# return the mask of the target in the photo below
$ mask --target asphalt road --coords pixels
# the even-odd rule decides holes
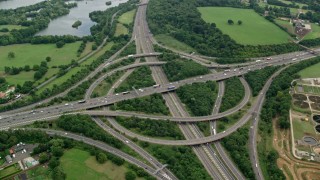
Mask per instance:
[[[72,133],[64,131],[53,130],[49,129],[28,129],[31,130],[40,130],[45,132],[49,135],[55,136],[53,135],[55,135],[71,139],[82,142],[86,144],[91,145],[100,149],[107,152],[117,156],[125,160],[130,163],[142,168],[148,173],[152,176],[156,177],[158,179],[167,179],[161,174],[157,173],[157,170],[142,162],[134,157],[123,152],[106,144],[103,142],[99,141]]]

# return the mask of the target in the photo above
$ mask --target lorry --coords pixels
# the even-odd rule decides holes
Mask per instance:
[[[170,86],[166,89],[170,90],[174,90],[175,88],[175,86]]]

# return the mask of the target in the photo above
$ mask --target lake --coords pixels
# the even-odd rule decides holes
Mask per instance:
[[[44,30],[36,34],[37,35],[73,35],[81,37],[83,36],[90,35],[90,27],[92,27],[95,23],[90,20],[89,15],[90,12],[101,10],[105,10],[108,8],[116,6],[127,1],[128,0],[112,0],[112,4],[108,7],[105,3],[110,0],[94,0],[92,1],[76,1],[78,5],[77,7],[70,9],[70,13],[68,15],[62,16],[56,19],[51,21],[48,27]],[[81,21],[82,25],[77,28],[72,28],[72,24],[77,20]],[[73,2],[75,1],[71,1],[69,2]]]
[[[43,1],[45,0],[8,0],[6,1],[1,1],[0,4],[0,9],[14,9],[20,7],[32,5]]]

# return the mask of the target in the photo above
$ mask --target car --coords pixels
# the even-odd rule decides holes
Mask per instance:
[[[224,73],[224,77],[225,76],[228,74]]]
[[[200,79],[204,78],[202,77],[204,76],[200,76]]]
[[[140,92],[144,92],[144,90],[143,89],[139,89]]]
[[[68,106],[70,104],[66,103],[65,106]]]
[[[118,96],[120,94],[116,93],[115,95]]]
[[[127,140],[124,142],[129,143],[129,141]]]

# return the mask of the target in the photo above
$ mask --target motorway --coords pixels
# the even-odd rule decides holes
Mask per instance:
[[[152,176],[156,177],[158,179],[168,179],[160,173],[158,173],[157,169],[155,169],[137,159],[136,158],[108,145],[103,142],[99,141],[69,132],[56,130],[48,129],[40,129],[26,128],[26,130],[38,130],[43,131],[47,134],[52,136],[56,136],[55,135],[71,139],[82,142],[89,145],[96,147],[102,150],[117,156],[125,160],[130,163],[142,168],[148,173]]]
[[[257,70],[269,66],[286,65],[309,59],[316,56],[307,52],[297,52],[284,55],[275,56],[270,60],[262,60],[243,64],[221,65],[209,62],[201,57],[179,53],[183,57],[192,59],[210,68],[230,68],[229,70],[221,71],[174,82],[168,82],[166,76],[160,66],[166,62],[158,62],[156,56],[161,54],[154,52],[152,45],[155,41],[149,31],[145,16],[146,12],[146,6],[139,6],[137,11],[133,35],[131,40],[120,50],[102,64],[85,78],[62,93],[49,98],[38,103],[14,110],[2,113],[0,113],[0,129],[4,129],[29,124],[35,121],[52,120],[64,114],[75,114],[80,113],[95,116],[106,116],[110,117],[119,116],[146,118],[154,120],[168,120],[177,122],[187,140],[167,140],[144,137],[131,132],[122,127],[117,127],[115,120],[109,120],[113,127],[131,137],[136,137],[140,140],[157,144],[170,145],[191,145],[193,149],[213,179],[245,179],[242,175],[228,158],[219,142],[215,142],[229,135],[245,124],[251,119],[253,119],[249,137],[250,141],[250,157],[253,167],[257,179],[263,179],[256,148],[256,140],[259,115],[264,101],[265,95],[271,83],[273,78],[279,74],[283,68],[275,73],[267,82],[246,114],[235,124],[225,131],[218,133],[213,133],[216,128],[215,120],[237,112],[247,104],[250,98],[251,94],[250,88],[243,78],[240,78],[245,90],[245,96],[241,103],[227,111],[219,113],[219,108],[222,96],[224,90],[222,81],[231,77],[237,76],[241,76],[251,71]],[[141,91],[129,91],[125,93],[112,94],[102,97],[89,99],[96,86],[108,76],[119,71],[127,70],[127,76],[136,68],[144,65],[150,66],[154,80],[161,86],[157,87],[151,87],[141,88]],[[207,81],[216,81],[220,83],[219,94],[212,115],[199,117],[190,117],[181,103],[174,90],[184,85],[199,82],[205,82]],[[77,101],[33,110],[29,110],[40,104],[48,102],[54,98],[64,96],[72,89],[101,72],[112,63],[119,62],[128,57],[117,59],[115,58],[134,40],[136,40],[138,55],[134,55],[129,57],[137,58],[146,56],[146,63],[139,63],[139,60],[133,64],[115,69],[99,77],[90,87],[86,93],[85,101]],[[154,169],[145,164],[122,152],[113,148],[94,140],[73,134],[58,131],[46,130],[47,134],[56,134],[77,140],[84,141],[89,144],[114,153],[123,157],[127,161],[144,168],[149,173],[156,174],[157,178],[176,179],[174,175],[166,169],[161,169],[163,165],[136,145],[107,126],[98,119],[93,119],[99,126],[115,136],[125,142],[129,142],[130,146],[153,165],[161,170]],[[165,116],[149,115],[140,113],[116,111],[105,111],[89,110],[94,108],[107,106],[121,101],[150,95],[161,92],[173,116]],[[202,121],[210,121],[210,126],[212,130],[212,134],[205,138],[194,123]],[[208,143],[214,142],[215,146],[220,157],[216,156],[215,150]],[[171,86],[175,86],[173,90],[167,88]]]
[[[72,111],[76,111],[98,107],[112,104],[123,100],[146,96],[156,93],[162,93],[171,91],[167,88],[173,85],[177,88],[186,84],[191,84],[195,82],[205,82],[210,80],[215,81],[220,81],[235,76],[241,76],[251,71],[261,69],[267,66],[274,65],[291,64],[294,60],[284,60],[282,61],[277,61],[272,64],[263,62],[258,65],[251,65],[246,67],[233,69],[228,72],[222,72],[212,73],[207,75],[199,76],[175,82],[164,84],[157,88],[152,87],[142,88],[143,92],[130,91],[130,93],[123,95],[117,94],[109,96],[91,99],[86,102],[87,103],[79,104],[76,102],[70,102],[68,106],[61,104],[56,106],[38,109],[37,108],[37,112],[28,111],[20,112],[22,110],[28,109],[35,106],[35,105],[26,106],[26,107],[2,113],[0,113],[1,118],[0,121],[0,127],[5,128],[12,127],[17,125],[24,124],[32,122],[36,120],[40,120],[58,117],[64,113]],[[102,70],[109,62],[105,62],[103,66],[99,66],[98,70],[93,71],[96,73],[91,73],[92,75],[96,74]],[[293,62],[304,60],[308,57],[313,57],[313,55],[306,55],[301,58]],[[49,98],[42,102],[48,102],[56,96]],[[80,82],[86,81],[88,77]],[[68,91],[59,95],[63,94],[65,95]],[[38,113],[38,112],[44,112],[44,114]],[[172,117],[168,119],[176,119]],[[186,119],[181,117],[180,122],[182,119]],[[216,117],[220,114],[220,112]],[[15,116],[15,118],[11,117]]]
[[[220,141],[215,141],[213,144],[217,151],[217,153],[226,165],[230,170],[237,180],[244,180],[245,178],[241,172],[240,172],[236,166],[229,157],[220,143]],[[213,108],[212,114],[218,114],[219,112],[222,101],[223,96],[225,91],[225,83],[222,81],[218,83],[219,87],[218,95]],[[216,126],[217,122],[215,121],[210,121],[210,131],[211,135],[215,135],[216,131]],[[243,77],[242,79],[241,77],[241,81],[244,81]]]
[[[166,179],[178,180],[177,179],[174,175],[174,174],[167,170],[163,164],[161,163],[154,157],[144,150],[144,149],[137,145],[129,139],[119,133],[106,125],[105,123],[98,118],[92,118],[95,123],[101,128],[110,134],[124,143],[136,152],[145,159],[152,165],[156,168],[159,169],[163,169],[165,173],[162,175],[169,178]]]

